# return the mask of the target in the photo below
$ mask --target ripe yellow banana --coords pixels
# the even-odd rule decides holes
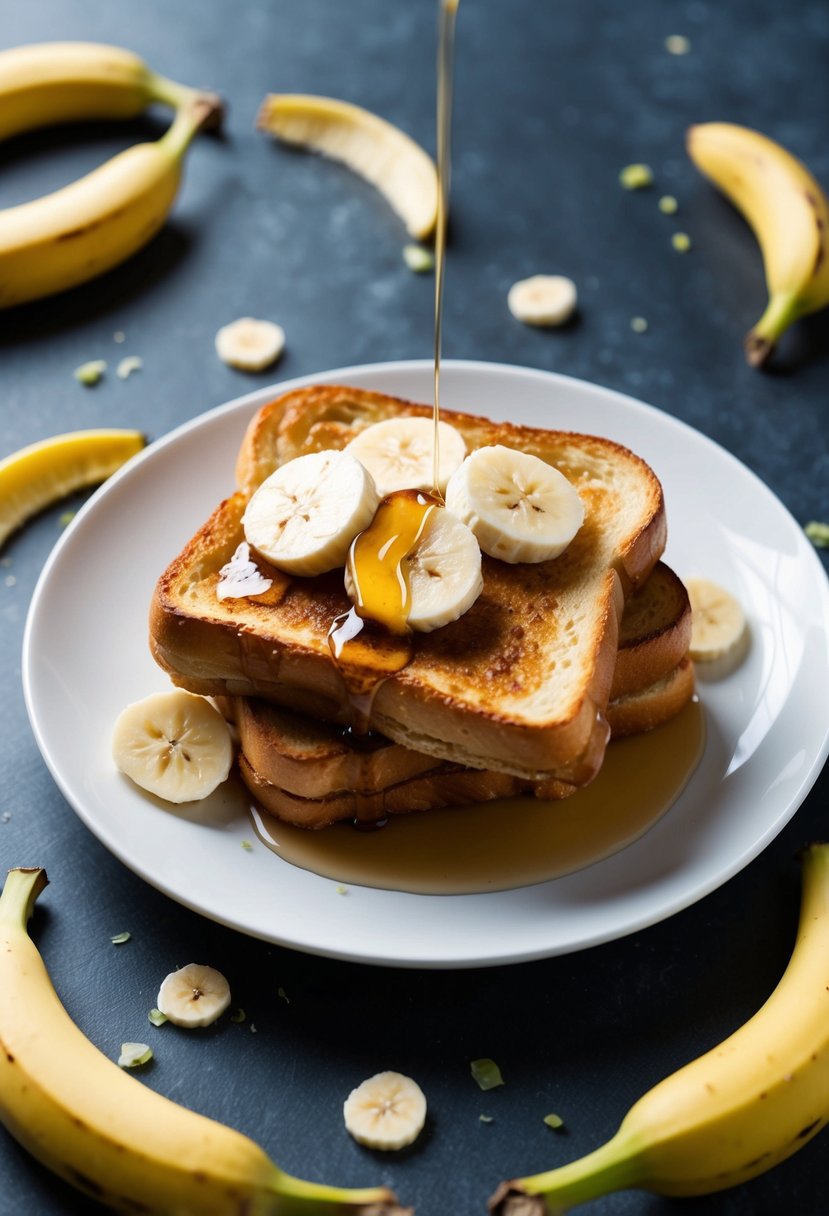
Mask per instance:
[[[27,932],[27,923],[36,899],[48,882],[43,869],[11,869],[0,899],[0,1120],[19,1142],[50,1169],[76,1187],[116,1211],[162,1216],[324,1216],[345,1216],[346,1211],[367,1216],[406,1216],[386,1187],[347,1190],[305,1182],[282,1172],[252,1140],[229,1128],[179,1106],[133,1078],[97,1050],[70,1019],[53,988],[42,959]]]
[[[778,986],[758,1013],[724,1042],[657,1085],[631,1108],[613,1139],[587,1156],[550,1172],[502,1184],[489,1203],[494,1216],[552,1216],[588,1200],[620,1189],[639,1188],[670,1196],[697,1195],[722,1190],[761,1174],[799,1149],[829,1121],[829,843],[809,845],[803,855],[803,892],[799,929],[792,957]]]
[[[197,91],[156,74],[135,54],[119,47],[85,42],[54,42],[29,45],[0,51],[0,140],[43,126],[94,119],[124,119],[135,117],[154,102],[180,107],[197,96]]]
[[[829,199],[806,167],[780,145],[754,130],[728,123],[709,123],[692,126],[687,133],[687,146],[690,157],[703,174],[710,178],[741,212],[757,236],[763,255],[769,299],[766,311],[744,339],[746,359],[752,366],[761,367],[771,354],[781,334],[798,318],[829,305]]]
[[[102,273],[129,257],[149,240],[162,225],[179,188],[183,156],[196,132],[217,120],[221,103],[211,94],[197,94],[179,109],[171,126],[158,141],[134,145],[72,184],[38,199],[0,211],[0,307],[7,307],[65,290]]]

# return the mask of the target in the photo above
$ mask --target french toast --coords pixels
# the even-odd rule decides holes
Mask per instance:
[[[556,800],[575,792],[577,787],[562,781],[531,782],[502,773],[465,768],[413,751],[375,734],[362,738],[351,731],[255,698],[219,698],[219,707],[236,726],[240,743],[239,767],[243,780],[263,807],[285,821],[307,828],[320,828],[342,819],[374,820],[394,814],[525,794]],[[691,630],[691,608],[683,584],[670,568],[659,562],[643,586],[629,599],[621,622],[620,641],[607,715],[612,740],[652,729],[680,711],[694,692],[693,666],[687,656]]]
[[[554,780],[583,785],[599,768],[609,734],[606,721],[624,601],[648,577],[663,552],[666,536],[665,504],[659,480],[646,463],[623,446],[599,437],[498,423],[466,413],[442,410],[440,415],[463,435],[469,450],[498,443],[535,455],[557,467],[576,489],[585,507],[584,524],[562,556],[541,563],[511,565],[483,557],[483,592],[464,617],[431,633],[414,636],[410,663],[377,684],[368,726],[408,749],[454,764],[500,772],[532,782]],[[260,697],[345,726],[356,722],[356,711],[328,645],[331,623],[350,608],[340,570],[307,579],[286,576],[259,558],[259,569],[273,584],[263,594],[223,602],[216,595],[219,573],[243,538],[242,516],[251,493],[274,469],[297,456],[324,449],[340,449],[365,426],[396,415],[431,416],[431,408],[346,386],[316,386],[284,394],[258,411],[244,436],[237,466],[239,489],[222,503],[159,578],[150,609],[150,647],[156,660],[178,685],[203,695]],[[382,671],[382,637],[376,637],[376,670]]]

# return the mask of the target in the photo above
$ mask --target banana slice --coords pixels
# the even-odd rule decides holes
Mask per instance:
[[[258,487],[247,506],[242,520],[247,543],[276,567],[290,574],[310,577],[344,565],[351,541],[371,522],[380,500],[374,481],[360,461],[346,451],[327,450],[298,457],[279,468]]]
[[[143,789],[171,803],[181,803],[206,797],[227,778],[233,759],[233,748],[229,729],[222,715],[202,697],[180,690],[152,695],[125,708],[116,721],[112,741],[112,754],[118,768]]]
[[[573,281],[565,276],[536,275],[517,282],[510,288],[507,299],[509,309],[515,318],[526,324],[545,327],[554,327],[562,325],[572,316],[577,304],[577,290]]]
[[[459,618],[473,605],[483,589],[480,548],[472,532],[448,510],[439,506],[429,516],[415,548],[404,560],[409,596],[408,627],[417,632],[430,632]],[[356,591],[349,564],[345,571],[345,588],[352,602],[356,602]]]
[[[345,448],[371,472],[381,498],[398,489],[433,489],[433,472],[434,424],[432,418],[396,418],[382,421],[365,428]],[[449,424],[441,421],[438,428],[438,488],[443,494],[449,478],[466,456],[466,444],[461,434]]]
[[[257,119],[257,127],[288,143],[312,150],[343,163],[377,187],[405,223],[410,234],[417,239],[426,239],[432,232],[436,222],[438,198],[437,172],[433,161],[419,145],[391,123],[358,106],[331,98],[309,95],[270,94],[264,100]]]
[[[692,610],[692,632],[689,655],[700,666],[698,670],[702,678],[719,679],[730,673],[741,663],[747,652],[749,643],[749,631],[744,611],[740,603],[730,592],[708,579],[694,577],[685,580]]]
[[[231,1000],[230,988],[227,980],[218,970],[205,965],[192,963],[166,976],[161,985],[156,1003],[159,1010],[174,1024],[184,1027],[204,1027],[214,1023],[228,1007]]]
[[[509,563],[529,562],[536,563],[557,557],[573,539],[583,523],[584,507],[576,490],[560,472],[537,457],[499,445],[479,448],[468,457],[450,479],[446,492],[446,507],[471,529],[484,553]]]
[[[424,1126],[426,1114],[426,1100],[421,1088],[410,1078],[394,1071],[385,1071],[370,1077],[351,1092],[344,1104],[343,1110],[346,1129],[358,1143],[378,1150],[397,1150],[413,1143]]]
[[[276,362],[282,353],[285,343],[285,333],[281,326],[273,322],[249,317],[243,317],[220,328],[215,337],[215,347],[220,359],[228,365],[240,370],[256,372],[266,369]]]

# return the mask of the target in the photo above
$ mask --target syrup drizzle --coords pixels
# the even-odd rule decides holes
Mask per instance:
[[[417,490],[397,490],[382,501],[369,528],[356,538],[349,553],[348,566],[354,590],[355,606],[333,621],[327,637],[331,655],[341,674],[349,697],[355,733],[367,732],[374,700],[384,680],[409,664],[412,651],[408,620],[410,597],[406,560],[417,544],[433,510],[444,506],[439,487],[440,366],[446,233],[450,171],[450,145],[455,21],[460,0],[440,0],[437,69],[437,159],[438,193],[435,239],[435,290],[432,494]]]

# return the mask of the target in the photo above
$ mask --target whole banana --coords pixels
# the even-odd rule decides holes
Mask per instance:
[[[52,294],[84,282],[112,268],[142,247],[161,227],[179,188],[183,156],[196,132],[216,120],[218,100],[209,94],[198,94],[178,110],[171,126],[159,140],[130,147],[77,181],[49,195],[0,211],[0,307],[4,308]]]
[[[780,145],[756,131],[730,123],[709,123],[692,126],[687,133],[687,149],[696,166],[726,194],[755,232],[762,251],[769,298],[765,312],[743,341],[746,358],[752,366],[760,367],[767,361],[781,335],[796,319],[829,305],[829,202],[823,190],[805,166]]]
[[[306,1182],[283,1173],[253,1141],[229,1128],[177,1105],[132,1077],[98,1051],[69,1018],[52,985],[42,959],[26,929],[36,899],[48,882],[44,869],[10,870],[0,900],[0,1120],[19,1142],[50,1169],[82,1191],[116,1211],[162,1216],[327,1216],[361,1213],[365,1216],[405,1216],[388,1188],[340,1189]]]
[[[803,891],[799,929],[792,957],[778,986],[758,1013],[724,1042],[657,1085],[631,1108],[614,1137],[589,1155],[552,1171],[502,1184],[490,1202],[490,1211],[498,1216],[552,1216],[588,1200],[622,1189],[639,1188],[670,1196],[699,1195],[731,1187],[764,1172],[798,1150],[829,1121],[829,843],[810,845],[803,854]]]
[[[125,119],[137,116],[153,102],[179,107],[197,95],[195,90],[156,74],[135,54],[119,47],[87,42],[50,42],[17,47],[0,52],[0,140],[43,126],[94,119]]]

